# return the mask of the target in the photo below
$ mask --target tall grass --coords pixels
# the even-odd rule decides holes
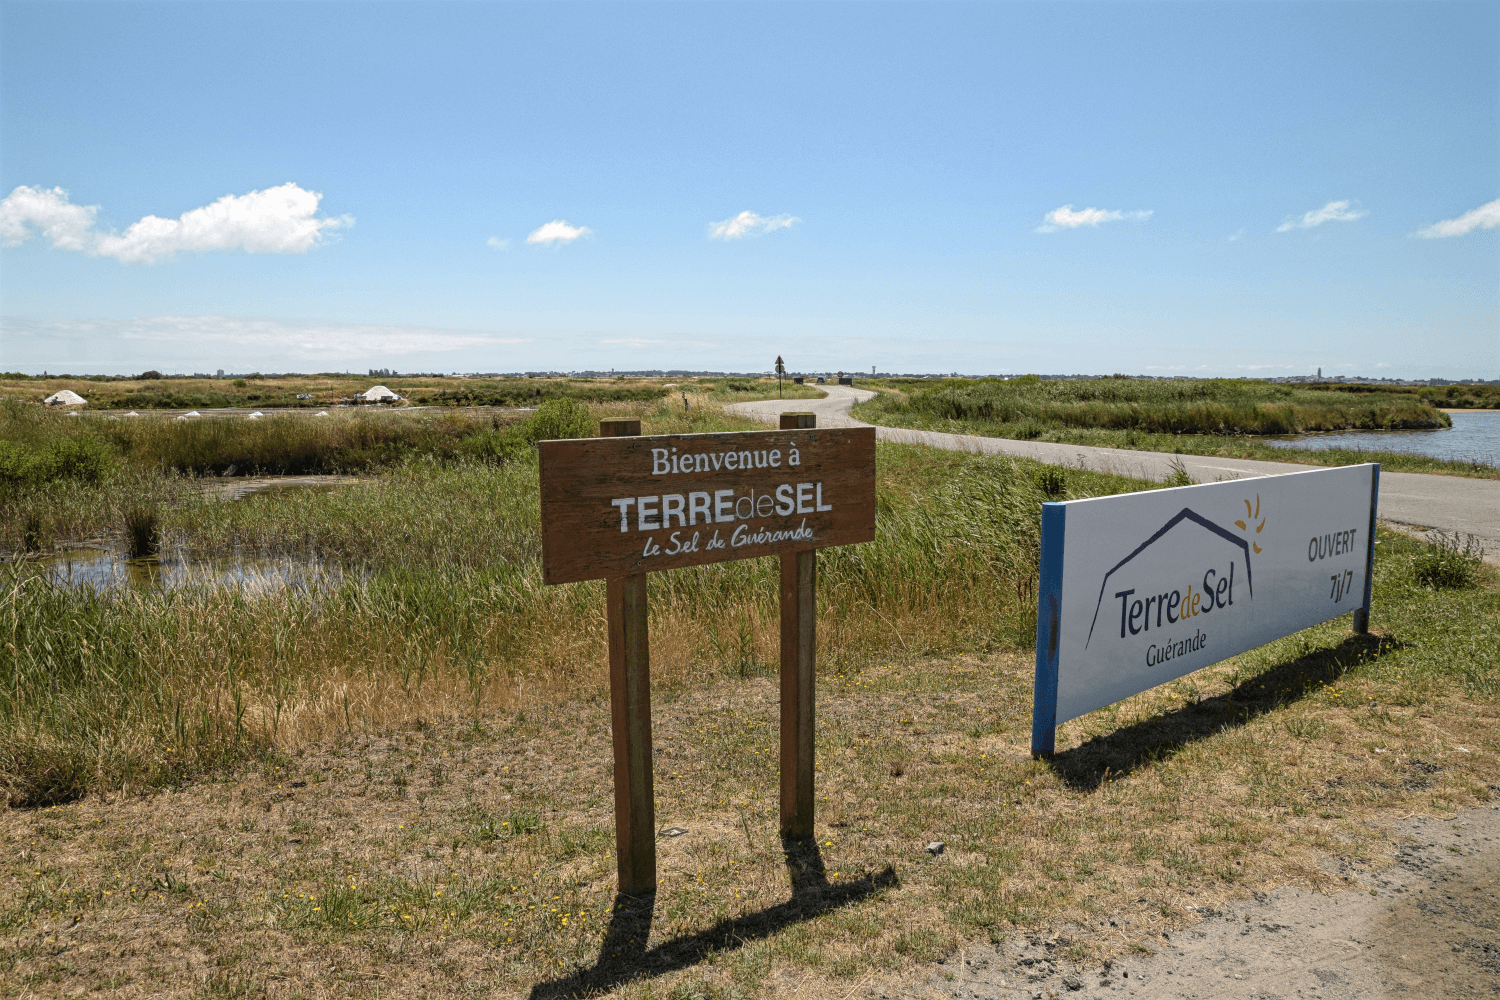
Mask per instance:
[[[154,507],[136,506],[126,510],[124,517],[127,556],[132,559],[145,557],[156,553],[158,549],[159,517]]]
[[[294,474],[356,472],[393,465],[421,454],[448,461],[478,451],[501,427],[490,414],[453,413],[430,416],[356,411],[323,418],[300,414],[276,414],[257,421],[217,418],[180,421],[147,420],[113,421],[100,425],[99,431],[129,462],[154,468],[201,474]]]
[[[1313,391],[1282,384],[1228,380],[1155,381],[1123,379],[1033,381],[1035,380],[951,380],[935,385],[892,383],[893,391],[866,405],[873,418],[904,416],[1005,425],[1009,431],[998,436],[1036,438],[1051,428],[1094,428],[1170,434],[1260,435],[1355,429],[1409,429],[1451,426],[1451,420],[1426,400],[1408,393],[1382,392],[1351,394]]]
[[[1306,386],[1309,390],[1359,395],[1373,392],[1407,394],[1413,395],[1439,407],[1463,409],[1479,409],[1500,408],[1500,385],[1455,384],[1444,386],[1377,386],[1354,384],[1325,383]]]
[[[0,552],[45,551],[57,543],[116,537],[133,508],[157,509],[172,547],[189,546],[192,555],[229,554],[241,548],[294,552],[309,515],[300,499],[289,497],[283,506],[262,507],[257,499],[230,511],[218,503],[221,473],[384,472],[395,477],[382,497],[410,488],[442,492],[441,481],[422,472],[475,464],[501,464],[532,455],[535,440],[592,434],[599,417],[630,416],[645,418],[651,433],[691,433],[760,427],[728,416],[706,396],[691,395],[688,411],[675,401],[603,404],[588,409],[570,400],[548,402],[529,418],[497,423],[491,415],[461,411],[352,413],[326,418],[290,414],[256,421],[238,420],[132,422],[70,417],[32,407],[0,408],[0,447],[8,441],[29,455],[85,440],[104,450],[107,464],[99,479],[71,477],[0,482]],[[387,445],[378,457],[394,464],[370,468],[350,444],[369,440],[369,435],[382,436]],[[435,494],[402,497],[405,510],[419,512],[427,508]],[[375,532],[365,532],[338,551],[370,551]],[[189,534],[174,529],[206,510],[202,530]],[[369,524],[366,510],[350,509],[345,524]],[[258,510],[271,511],[254,527],[236,526]],[[101,443],[101,433],[120,433],[116,445],[126,456]],[[313,532],[321,538],[344,537],[324,525]],[[379,535],[384,540],[403,538],[409,527]],[[455,547],[471,540],[454,535]],[[332,512],[320,522],[339,521]]]
[[[118,467],[97,483],[72,478],[20,486],[0,487],[0,558],[22,552],[47,552],[59,544],[122,538],[130,510],[139,508],[168,510],[204,501],[205,481],[182,475],[166,475],[132,467]]]
[[[206,465],[192,455],[298,447],[377,433],[398,414],[353,415],[331,424],[329,418],[208,424],[173,422],[129,427],[124,463],[99,484],[71,480],[0,494],[0,538],[14,550],[135,527],[140,537],[184,556],[279,555],[339,565],[330,585],[250,591],[219,586],[97,592],[59,587],[20,564],[0,580],[0,779],[15,802],[54,801],[94,788],[152,786],[279,748],[302,746],[335,730],[372,728],[414,716],[452,716],[600,689],[607,671],[602,583],[549,587],[541,584],[537,466],[531,447],[488,448],[450,457],[437,450],[413,456],[370,481],[326,493],[303,491],[222,503],[207,481],[173,467]],[[1031,466],[882,443],[878,451],[880,510],[874,543],[824,552],[820,559],[819,654],[828,665],[1030,641],[1034,623],[1035,544],[1040,500],[1140,488],[1130,481],[1080,472],[1040,478]],[[667,686],[771,669],[779,640],[776,561],[760,559],[654,574],[650,577],[653,674]],[[588,414],[572,402],[549,404],[524,426],[478,428],[462,413],[417,418],[405,441],[424,435],[517,442],[587,433],[598,416],[639,414],[653,433],[720,431],[743,425],[710,403],[717,386],[701,385],[683,410],[675,399],[604,404]],[[42,432],[81,434],[78,419],[41,414]]]
[[[14,802],[61,800],[89,788],[155,785],[276,748],[297,747],[339,730],[372,728],[415,716],[454,716],[603,688],[607,658],[602,583],[549,587],[541,583],[536,466],[531,456],[499,465],[413,463],[370,484],[332,492],[260,497],[232,504],[193,499],[160,508],[160,533],[184,550],[295,552],[355,568],[334,590],[287,588],[260,593],[213,587],[97,592],[59,587],[19,565],[8,570],[0,587],[0,777]],[[886,484],[874,543],[826,551],[820,556],[819,654],[826,665],[1029,642],[1033,630],[1036,533],[1042,492],[1029,466],[881,444],[878,460]],[[651,574],[652,672],[661,685],[691,684],[707,676],[770,670],[779,641],[776,561],[761,559]],[[1130,481],[1070,471],[1068,495],[1131,489]]]
[[[275,414],[255,421],[232,417],[168,420],[66,415],[13,403],[0,410],[0,488],[51,482],[60,479],[98,480],[117,462],[146,469],[201,475],[289,474],[356,472],[392,466],[420,457],[445,462],[468,459],[506,460],[526,451],[539,439],[586,436],[594,425],[587,408],[571,398],[545,402],[530,417],[486,411],[412,412],[342,411],[335,415]]]
[[[111,471],[115,457],[103,441],[78,418],[25,405],[12,400],[0,401],[0,491],[64,480],[97,481]]]

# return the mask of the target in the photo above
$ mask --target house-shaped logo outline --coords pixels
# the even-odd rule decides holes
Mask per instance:
[[[1107,572],[1101,583],[1101,589],[1085,649],[1090,644],[1110,576],[1128,563],[1184,520],[1192,521],[1238,546],[1244,553],[1247,582],[1253,600],[1253,587],[1249,543],[1228,530],[1185,507],[1149,538]]]

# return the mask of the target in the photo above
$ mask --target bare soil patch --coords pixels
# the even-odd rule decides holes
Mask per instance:
[[[1277,1000],[1294,997],[1352,1000],[1442,997],[1481,999],[1500,995],[1500,806],[1491,804],[1446,817],[1412,817],[1387,825],[1394,864],[1354,876],[1355,887],[1327,895],[1292,886],[1226,906],[1195,908],[1199,921],[1147,943],[1130,941],[1112,918],[1106,927],[1067,927],[1048,934],[1018,935],[1000,944],[971,946],[927,972],[877,992],[875,996],[985,997],[1003,1000],[1043,997],[1149,997],[1167,1000]],[[1112,961],[1076,962],[1062,957],[1078,940],[1107,939],[1127,946]]]

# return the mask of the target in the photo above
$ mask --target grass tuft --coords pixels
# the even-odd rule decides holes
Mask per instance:
[[[1467,589],[1478,585],[1484,550],[1474,536],[1436,531],[1429,533],[1434,546],[1414,559],[1413,570],[1420,585],[1437,589]]]
[[[153,555],[157,552],[158,544],[159,516],[154,508],[146,506],[135,506],[126,510],[124,520],[127,558],[135,559]]]

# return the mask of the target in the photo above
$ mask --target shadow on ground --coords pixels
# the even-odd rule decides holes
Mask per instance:
[[[1111,777],[1125,776],[1143,765],[1169,757],[1188,745],[1228,728],[1242,726],[1262,714],[1300,700],[1323,684],[1335,681],[1356,664],[1374,660],[1398,647],[1389,637],[1355,633],[1334,647],[1316,649],[1248,679],[1226,694],[1210,698],[1091,739],[1081,745],[1053,755],[1049,765],[1069,787],[1084,791],[1094,790]]]
[[[720,922],[700,932],[648,946],[655,905],[654,893],[639,897],[617,896],[611,920],[595,964],[570,976],[537,984],[530,993],[531,1000],[570,1000],[595,995],[632,980],[650,978],[692,966],[716,952],[736,949],[790,926],[852,904],[898,884],[897,876],[889,865],[878,874],[830,885],[816,841],[783,837],[783,849],[792,885],[792,897],[786,902]]]

